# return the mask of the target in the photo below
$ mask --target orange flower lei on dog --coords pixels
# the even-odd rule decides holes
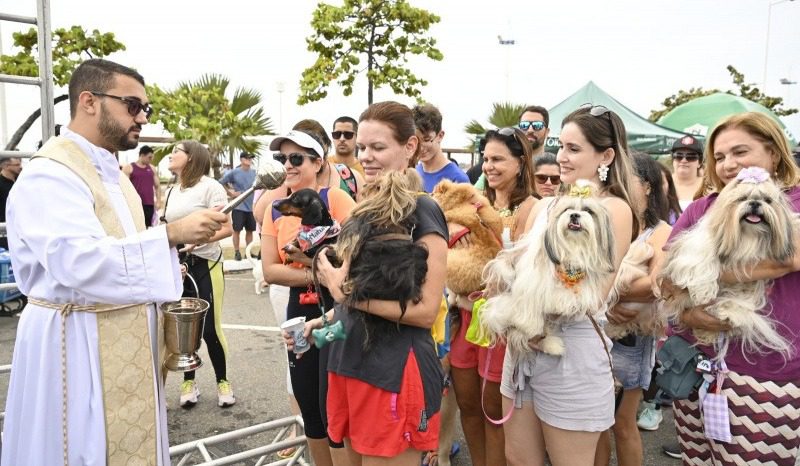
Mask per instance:
[[[570,269],[566,269],[559,267],[556,271],[556,275],[563,284],[569,289],[574,289],[573,291],[577,292],[577,287],[581,281],[585,278],[586,275],[584,271],[574,270]]]

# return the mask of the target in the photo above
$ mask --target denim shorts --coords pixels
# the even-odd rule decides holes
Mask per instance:
[[[622,383],[625,390],[640,388],[645,389],[649,388],[651,380],[652,371],[655,364],[655,338],[652,336],[635,336],[635,344],[632,346],[626,346],[615,340],[610,352],[612,356],[614,374]]]

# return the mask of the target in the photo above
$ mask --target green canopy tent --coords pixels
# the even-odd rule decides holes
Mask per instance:
[[[776,114],[769,109],[757,103],[742,97],[726,93],[716,93],[710,95],[694,99],[675,108],[661,118],[658,123],[669,128],[704,137],[725,117],[738,113],[754,111],[766,114],[773,118],[779,123],[792,146],[796,146],[797,142]]]
[[[651,122],[623,105],[601,89],[590,80],[586,85],[550,110],[550,134],[546,143],[546,151],[555,153],[558,149],[558,142],[557,138],[560,133],[562,120],[570,113],[585,103],[605,106],[620,116],[624,123],[627,132],[629,148],[652,154],[661,154],[669,152],[674,141],[686,134],[667,128]]]

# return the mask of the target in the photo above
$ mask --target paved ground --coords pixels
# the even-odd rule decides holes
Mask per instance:
[[[236,405],[227,409],[217,408],[213,371],[209,362],[198,371],[197,378],[202,397],[196,408],[186,411],[178,406],[180,375],[173,374],[167,379],[170,444],[175,445],[195,439],[233,430],[289,415],[285,389],[286,371],[285,352],[274,328],[276,323],[266,292],[258,297],[254,292],[252,275],[248,272],[226,274],[225,309],[223,317],[226,337],[229,343],[228,373],[238,400]],[[667,412],[668,418],[657,432],[643,432],[642,436],[645,444],[645,465],[680,465],[679,461],[671,459],[661,454],[660,449],[662,444],[675,438],[670,416]],[[13,317],[0,317],[0,365],[10,364],[16,327],[18,319]],[[268,441],[268,435],[259,436],[225,443],[212,450],[212,454],[231,453],[258,446]],[[462,452],[454,458],[453,466],[471,465],[466,449],[462,447]],[[8,376],[0,375],[0,406],[4,406],[8,380]],[[205,350],[201,349],[201,356],[208,362]]]

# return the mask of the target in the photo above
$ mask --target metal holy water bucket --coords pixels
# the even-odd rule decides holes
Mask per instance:
[[[202,366],[202,361],[197,352],[200,347],[204,326],[205,316],[209,308],[209,303],[203,299],[187,297],[175,302],[169,302],[161,304],[160,308],[164,316],[164,326],[167,354],[164,365],[169,371],[182,372],[192,371]],[[191,276],[187,274],[197,291],[197,284]]]

